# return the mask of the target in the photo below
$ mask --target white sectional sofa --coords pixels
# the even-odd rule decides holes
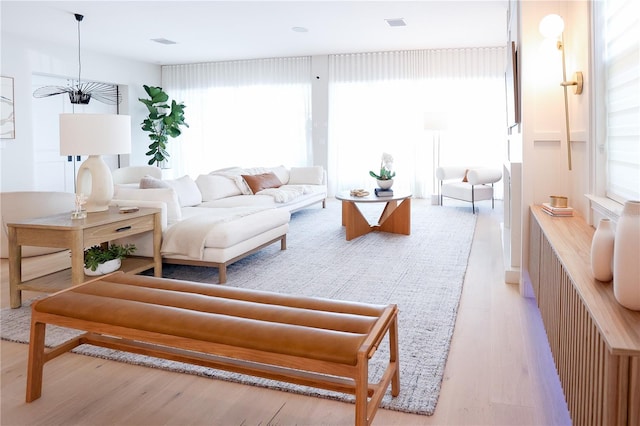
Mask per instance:
[[[226,282],[226,266],[268,245],[280,241],[282,250],[286,249],[286,235],[289,225],[290,213],[320,202],[324,208],[327,194],[326,175],[322,167],[318,166],[288,168],[281,166],[267,168],[227,168],[198,176],[195,180],[188,176],[173,180],[163,180],[148,176],[142,177],[138,183],[116,184],[112,204],[120,206],[159,207],[163,212],[163,237],[162,254],[164,263],[190,264],[217,267],[219,271],[219,283]],[[136,254],[151,255],[151,238],[141,237],[126,241],[135,243],[138,249]]]

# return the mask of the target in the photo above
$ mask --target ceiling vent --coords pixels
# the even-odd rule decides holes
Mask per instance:
[[[176,42],[165,38],[156,38],[154,39],[150,39],[153,41],[160,44],[166,45],[170,45],[177,44]]]
[[[400,27],[405,26],[407,25],[403,18],[397,18],[393,19],[385,19],[386,23],[391,27]]]

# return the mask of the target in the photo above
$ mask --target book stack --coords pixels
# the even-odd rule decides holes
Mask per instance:
[[[394,195],[392,189],[389,189],[375,188],[375,195],[379,197],[391,197]]]
[[[552,216],[561,217],[568,217],[573,216],[573,208],[568,206],[569,207],[554,207],[547,203],[542,203],[542,210],[546,213]]]

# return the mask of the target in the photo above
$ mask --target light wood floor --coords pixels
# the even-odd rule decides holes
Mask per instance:
[[[27,345],[1,341],[0,424],[5,425],[284,425],[353,425],[354,405],[130,365],[68,353],[46,364],[42,398],[30,404],[24,403]],[[500,205],[493,212],[485,202],[481,207],[452,343],[436,414],[429,417],[379,410],[373,425],[569,425],[570,421],[548,347],[535,302],[521,297],[516,286],[504,284],[500,224]],[[1,290],[1,306],[8,306],[8,273],[5,261],[2,265]]]

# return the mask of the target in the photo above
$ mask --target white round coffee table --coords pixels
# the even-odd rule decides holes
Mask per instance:
[[[406,235],[410,235],[411,201],[412,193],[396,191],[393,196],[378,197],[372,191],[370,195],[360,197],[351,195],[349,191],[345,191],[336,195],[335,198],[342,201],[342,225],[345,226],[346,234],[346,240],[350,240],[373,231],[380,231]],[[377,224],[370,224],[357,206],[358,203],[386,203]]]

